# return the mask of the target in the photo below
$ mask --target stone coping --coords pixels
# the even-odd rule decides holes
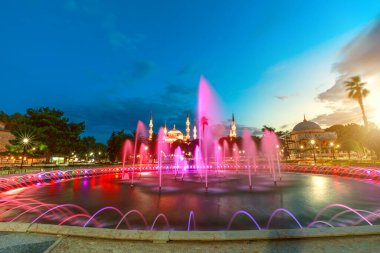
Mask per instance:
[[[81,227],[61,225],[20,223],[18,222],[0,222],[0,231],[5,232],[10,232],[33,233],[92,238],[97,239],[125,240],[138,241],[168,242],[169,241],[243,241],[266,240],[276,240],[297,239],[343,237],[352,236],[356,237],[359,236],[380,235],[380,225],[368,226],[339,227],[335,228],[313,228],[297,229],[265,230],[261,231],[255,230],[233,231],[159,231],[133,230],[117,230],[105,228],[95,228],[89,227],[85,228]]]

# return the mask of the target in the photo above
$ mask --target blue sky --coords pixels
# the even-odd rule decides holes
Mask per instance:
[[[86,134],[93,135],[104,142],[114,129],[133,129],[139,119],[147,122],[152,110],[157,127],[165,121],[183,128],[186,112],[193,114],[196,107],[197,86],[201,73],[209,80],[220,97],[226,122],[233,112],[239,125],[259,129],[265,124],[284,130],[289,129],[306,115],[324,126],[337,123],[360,122],[360,113],[348,119],[347,114],[357,109],[354,103],[330,100],[329,95],[343,73],[334,67],[353,54],[344,49],[352,43],[363,43],[353,48],[362,48],[374,37],[376,44],[377,20],[380,10],[380,1],[214,1],[105,1],[75,0],[59,1],[37,0],[32,1],[10,1],[3,3],[0,12],[0,82],[2,89],[0,109],[8,113],[22,112],[31,107],[50,106],[63,110],[71,120],[86,122]],[[373,87],[372,98],[368,98],[370,120],[380,124],[380,118],[376,105],[376,87]],[[372,75],[368,75],[369,80],[378,80]],[[361,74],[364,69],[352,71]]]

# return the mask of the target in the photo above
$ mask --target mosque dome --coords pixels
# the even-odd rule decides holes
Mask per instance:
[[[296,127],[293,128],[293,132],[298,131],[316,131],[314,130],[320,131],[322,130],[320,126],[316,123],[311,121],[307,121],[305,117],[304,119],[305,120],[301,122],[294,126]]]
[[[176,128],[174,124],[174,128],[168,131],[167,134],[168,139],[181,139],[182,141],[183,137],[183,133],[177,129]]]

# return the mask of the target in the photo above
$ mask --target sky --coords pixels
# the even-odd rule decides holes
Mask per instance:
[[[62,110],[72,122],[86,122],[86,135],[92,135],[104,143],[114,131],[124,129],[129,131],[134,129],[139,119],[148,124],[151,111],[154,118],[155,132],[166,121],[170,129],[174,123],[180,130],[184,130],[186,113],[195,119],[198,82],[202,74],[211,84],[219,99],[224,123],[228,124],[233,112],[239,128],[247,127],[257,134],[264,124],[280,130],[289,130],[305,116],[325,127],[335,124],[362,123],[360,110],[356,102],[347,99],[343,84],[350,76],[360,74],[371,94],[364,100],[369,120],[380,126],[380,58],[380,1],[269,0],[265,1],[237,0],[164,0],[160,1],[150,0],[133,1],[79,0],[54,1],[44,0],[3,1],[0,10],[0,110],[10,114],[17,112],[25,113],[26,109],[47,106]]]

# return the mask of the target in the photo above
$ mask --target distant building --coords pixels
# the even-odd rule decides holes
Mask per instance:
[[[164,140],[169,143],[172,143],[178,140],[180,141],[184,141],[189,142],[191,139],[191,132],[190,134],[191,128],[189,113],[188,115],[187,113],[185,125],[186,127],[185,131],[185,135],[179,130],[176,128],[175,123],[173,129],[169,130],[167,129],[166,122],[165,123],[163,130],[165,137],[164,135]],[[153,120],[152,113],[150,117],[149,128],[149,138],[150,142],[152,140],[153,132]],[[196,139],[197,137],[197,129],[195,125],[194,124],[193,131],[193,138]]]
[[[10,132],[10,131],[5,130],[5,123],[0,121],[0,152],[5,152],[6,150],[6,145],[8,145],[10,144],[9,141],[15,138]]]
[[[230,132],[229,134],[230,140],[236,139],[237,135],[236,132],[236,128],[237,130],[234,116],[234,114],[232,114],[232,119],[230,128]]]
[[[166,127],[165,125],[164,131],[166,134],[164,138],[165,141],[169,143],[172,143],[178,140],[182,141],[187,140],[184,137],[183,133],[177,129],[176,128],[175,123],[174,126],[172,130],[167,131]]]
[[[304,158],[313,156],[314,151],[318,156],[319,158],[326,157],[331,157],[334,155],[334,151],[337,138],[337,134],[334,132],[327,132],[320,127],[317,123],[310,121],[306,120],[304,116],[304,120],[295,126],[290,134],[289,142],[289,146],[290,156],[293,158]]]

